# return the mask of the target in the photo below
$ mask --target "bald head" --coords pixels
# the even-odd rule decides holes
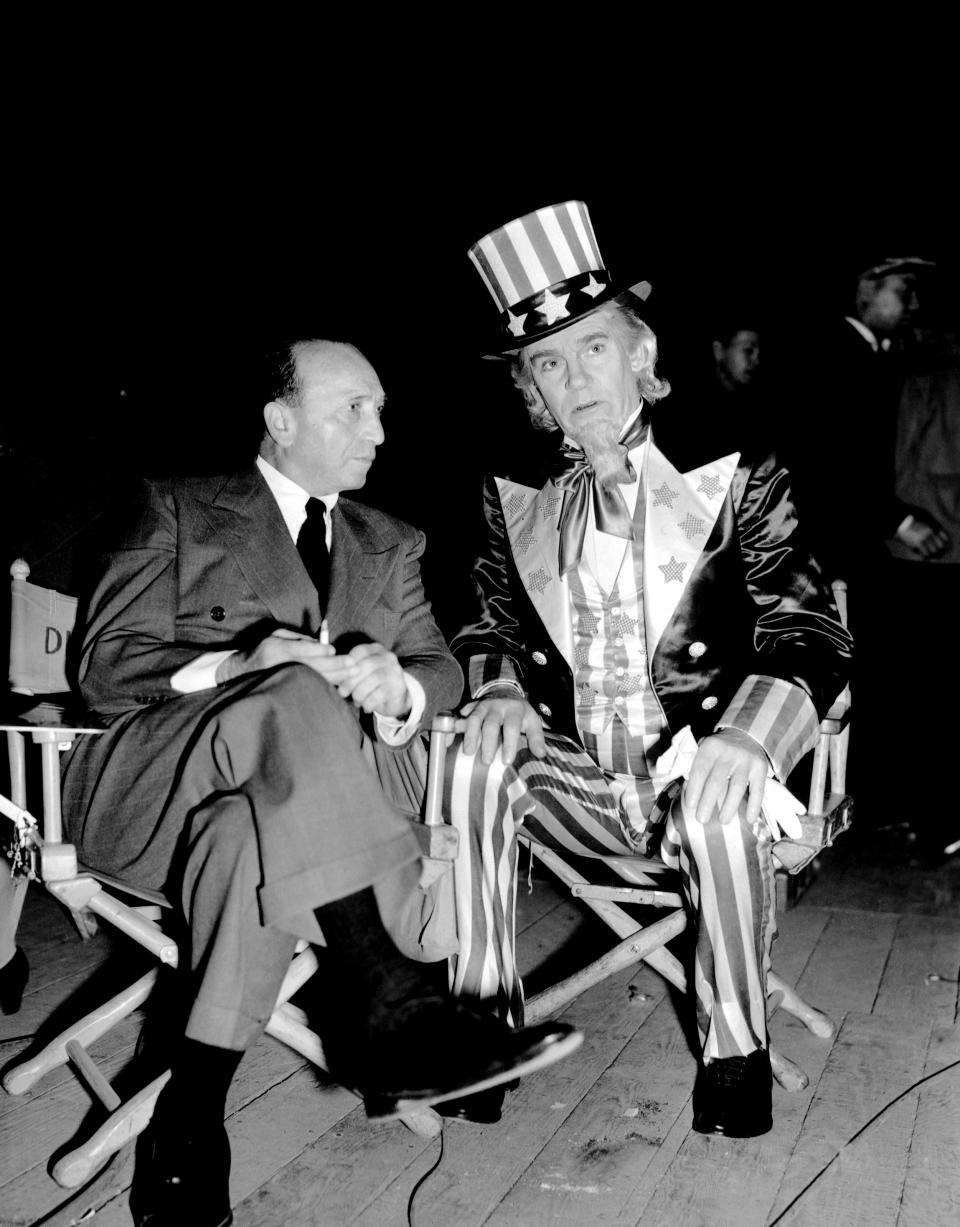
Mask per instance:
[[[264,407],[264,436],[260,455],[314,496],[362,487],[376,450],[384,437],[380,419],[385,397],[377,373],[355,346],[345,342],[316,339],[299,341],[290,347],[288,366],[282,391]]]

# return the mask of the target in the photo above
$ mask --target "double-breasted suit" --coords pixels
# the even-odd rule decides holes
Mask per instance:
[[[84,861],[180,899],[191,929],[197,997],[187,1034],[218,1046],[244,1047],[268,1016],[295,939],[318,937],[314,908],[373,884],[393,935],[417,924],[418,847],[397,805],[415,795],[417,780],[405,747],[387,747],[375,726],[306,665],[284,665],[184,694],[174,688],[173,677],[204,653],[251,647],[277,627],[316,635],[321,619],[318,599],[273,495],[256,466],[231,476],[146,483],[115,551],[108,557],[88,603],[77,662],[79,687],[87,704],[106,722],[106,734],[79,742],[65,765],[64,786],[68,831]],[[327,622],[331,642],[344,650],[361,640],[375,640],[391,650],[426,693],[423,722],[458,698],[462,677],[433,620],[419,574],[423,534],[376,510],[341,497],[333,511]]]

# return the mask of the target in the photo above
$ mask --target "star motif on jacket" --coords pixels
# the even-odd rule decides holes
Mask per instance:
[[[596,281],[591,271],[588,283],[582,287],[582,292],[588,294],[591,298],[595,298],[599,294],[605,289],[605,284]]]
[[[589,663],[589,651],[587,647],[581,644],[576,646],[574,650],[574,662],[577,668],[586,668]]]
[[[578,633],[592,637],[596,636],[600,621],[598,617],[592,614],[589,610],[584,609],[578,611],[578,621],[579,619]]]
[[[698,535],[705,533],[706,527],[706,522],[700,518],[688,513],[679,523],[678,527],[684,532],[688,540]]]
[[[644,689],[644,679],[637,675],[630,674],[623,677],[619,687],[620,692],[627,696],[630,696],[638,693]]]
[[[706,494],[707,499],[710,500],[721,491],[721,483],[719,478],[716,474],[702,473],[700,484],[697,488],[698,492],[702,492]]]
[[[672,510],[673,508],[673,499],[678,497],[679,492],[672,490],[665,481],[659,488],[653,491],[653,507],[665,506]]]
[[[544,300],[541,309],[547,324],[551,325],[569,314],[566,304],[570,295],[553,295],[547,288],[544,292]]]
[[[508,516],[513,517],[517,516],[524,508],[526,504],[526,500],[523,495],[516,491],[514,491],[504,504],[504,510]]]
[[[581,706],[592,706],[597,696],[597,692],[585,682],[578,689],[578,701]]]
[[[675,580],[682,583],[683,579],[683,574],[688,562],[679,562],[672,554],[667,564],[657,564],[659,568],[664,574],[664,581],[669,582]]]
[[[618,636],[635,635],[637,624],[636,620],[625,614],[621,614],[611,618],[609,623],[612,633]]]
[[[520,553],[525,554],[536,540],[536,534],[528,528],[518,535],[516,542],[516,546]]]
[[[508,319],[507,328],[513,336],[519,337],[524,335],[524,323],[527,316],[527,312],[521,315],[515,316],[508,310],[506,313]]]
[[[560,495],[556,494],[550,494],[544,496],[541,501],[543,516],[545,521],[557,514],[558,508],[561,501]]]
[[[551,582],[548,572],[542,568],[538,568],[537,570],[528,574],[527,579],[527,585],[528,591],[535,590],[542,595]]]

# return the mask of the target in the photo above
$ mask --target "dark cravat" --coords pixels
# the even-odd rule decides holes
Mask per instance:
[[[555,485],[565,492],[559,527],[560,538],[559,553],[560,573],[564,574],[578,565],[582,554],[590,502],[592,498],[597,530],[629,540],[634,538],[634,525],[619,485],[612,490],[601,488],[583,450],[566,443],[562,449],[552,476]],[[629,450],[637,445],[646,435],[646,423],[641,412],[620,442]],[[627,469],[636,477],[628,458]]]
[[[329,566],[329,553],[326,542],[325,505],[320,499],[310,497],[306,504],[307,517],[298,534],[296,546],[305,567],[317,590],[321,610],[325,609],[327,597]]]

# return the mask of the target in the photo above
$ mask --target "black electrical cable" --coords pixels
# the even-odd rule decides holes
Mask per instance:
[[[925,1083],[960,1066],[960,1060],[951,1063],[918,1080],[886,1104],[853,1135],[849,1138],[833,1156],[797,1194],[777,1217],[768,1223],[766,1227],[776,1227],[799,1201],[826,1172],[845,1149],[857,1139],[894,1105]]]
[[[408,1227],[414,1227],[413,1214],[414,1199],[417,1193],[430,1176],[434,1174],[439,1167],[444,1155],[444,1132],[442,1128],[439,1135],[440,1144],[438,1156],[434,1163],[415,1184],[410,1194],[407,1205],[407,1219]]]

